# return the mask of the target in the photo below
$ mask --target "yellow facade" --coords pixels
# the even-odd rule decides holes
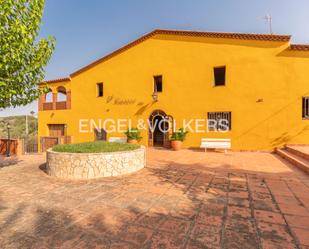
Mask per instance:
[[[232,113],[232,129],[226,133],[213,132],[201,133],[189,132],[184,147],[199,147],[202,138],[232,138],[232,150],[270,150],[288,143],[304,144],[309,142],[309,120],[302,119],[302,97],[309,96],[309,51],[291,50],[289,41],[272,41],[247,39],[219,38],[158,33],[120,52],[77,73],[71,75],[71,81],[48,83],[54,93],[59,85],[71,91],[71,109],[43,111],[39,111],[39,137],[49,136],[48,124],[66,124],[65,135],[71,136],[74,143],[94,140],[94,132],[80,133],[79,123],[81,119],[103,120],[108,119],[131,119],[134,127],[139,119],[147,120],[154,110],[161,110],[170,115],[178,122],[184,119],[207,119],[207,112],[227,111]],[[213,68],[218,66],[226,66],[226,85],[214,87]],[[163,92],[158,94],[158,101],[154,102],[152,98],[153,88],[153,79],[155,75],[163,75]],[[97,97],[97,82],[104,82],[104,97]],[[148,130],[142,130],[142,137],[141,144],[148,145]],[[124,133],[109,133],[108,137],[113,136],[124,137]]]

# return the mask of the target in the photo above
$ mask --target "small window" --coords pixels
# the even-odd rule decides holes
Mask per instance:
[[[230,131],[231,129],[231,112],[208,112],[208,130],[211,131]]]
[[[154,76],[154,92],[162,92],[163,88],[163,83],[162,76]]]
[[[104,95],[103,90],[103,83],[97,83],[97,96],[99,97],[103,97],[103,93]]]
[[[303,119],[309,119],[309,97],[303,97],[302,102],[302,115]]]
[[[214,68],[214,72],[215,86],[224,86],[225,84],[226,71],[226,67],[225,66],[223,67],[216,67]]]

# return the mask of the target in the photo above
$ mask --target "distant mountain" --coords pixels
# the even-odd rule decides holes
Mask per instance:
[[[37,118],[29,115],[28,118],[28,136],[26,136],[26,116],[18,116],[0,117],[0,138],[7,138],[7,123],[9,123],[11,128],[10,129],[11,138],[24,138],[28,137],[28,140],[34,140],[35,142],[37,135],[37,126],[38,128],[37,122]]]

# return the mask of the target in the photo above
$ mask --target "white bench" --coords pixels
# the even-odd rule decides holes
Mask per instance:
[[[111,137],[107,140],[110,142],[127,143],[125,142],[127,142],[127,138],[119,137]]]
[[[202,138],[200,148],[204,148],[206,153],[207,149],[224,149],[226,153],[227,149],[231,149],[231,139],[225,139],[207,138]]]

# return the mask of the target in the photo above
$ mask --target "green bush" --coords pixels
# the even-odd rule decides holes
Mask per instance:
[[[95,141],[97,142],[90,142],[75,144],[63,144],[54,146],[52,150],[56,152],[60,152],[79,153],[93,153],[110,152],[125,151],[129,151],[134,150],[140,148],[140,146],[139,145],[123,143],[111,142],[99,141]]]
[[[132,129],[128,129],[125,133],[126,137],[127,135],[128,140],[139,140],[143,138],[140,135],[140,131],[136,128],[130,128]]]
[[[184,141],[188,132],[189,131],[186,131],[182,128],[181,128],[177,131],[173,132],[172,137],[171,135],[171,140],[174,141]]]

